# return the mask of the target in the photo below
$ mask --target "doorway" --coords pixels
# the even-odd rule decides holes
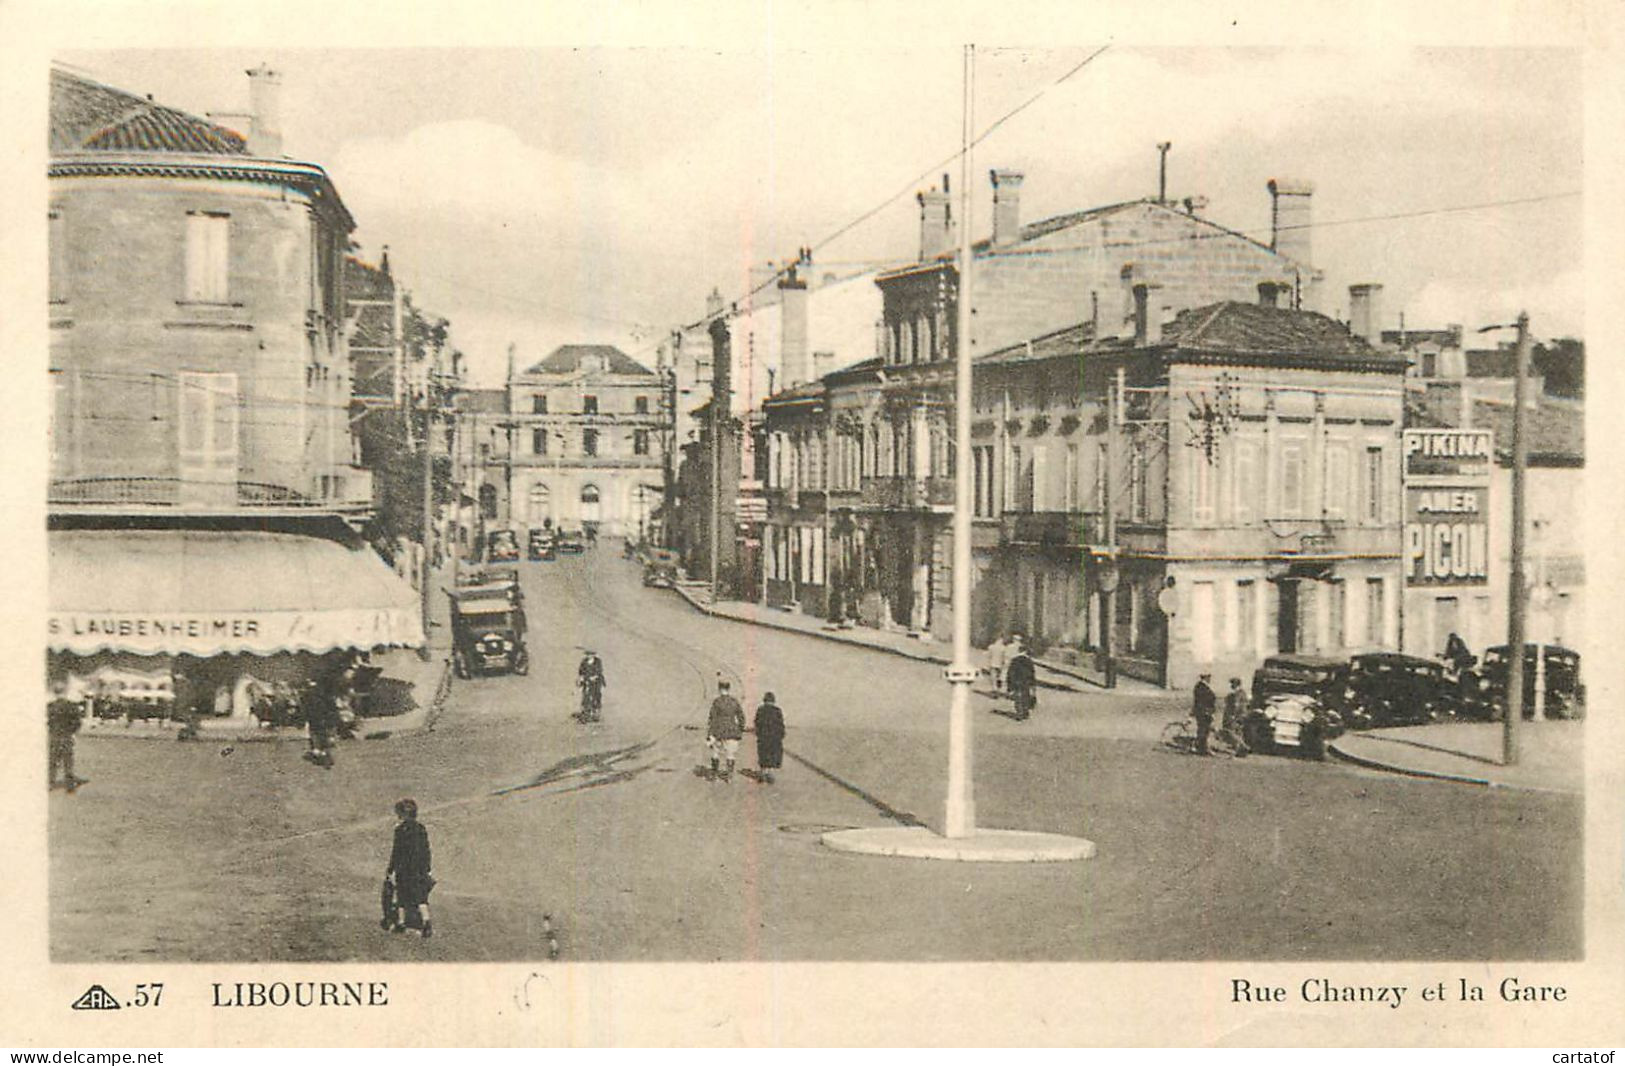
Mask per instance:
[[[1279,653],[1291,653],[1299,650],[1299,625],[1300,619],[1298,582],[1294,580],[1282,580],[1277,582],[1278,594],[1278,629],[1277,644]]]

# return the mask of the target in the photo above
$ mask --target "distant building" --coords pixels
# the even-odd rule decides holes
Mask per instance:
[[[463,447],[475,453],[482,472],[478,498],[486,519],[526,527],[590,528],[612,536],[646,536],[661,507],[670,416],[667,379],[609,345],[565,345],[521,373],[511,368],[502,411],[494,412],[484,389],[459,405],[475,415],[464,426],[469,438]]]

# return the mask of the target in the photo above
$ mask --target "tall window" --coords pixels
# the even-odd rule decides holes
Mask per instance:
[[[64,216],[60,210],[51,210],[48,215],[49,271],[48,281],[49,291],[48,297],[50,302],[57,303],[64,302],[67,298],[67,261],[66,234]]]
[[[182,372],[179,376],[179,459],[183,478],[203,480],[234,480],[237,465],[239,408],[236,375],[231,373],[204,373]]]
[[[1298,517],[1304,514],[1304,501],[1305,449],[1300,440],[1284,444],[1281,452],[1280,499],[1280,516],[1285,517]]]
[[[584,395],[582,410],[584,414],[595,415],[599,413],[598,398],[594,395]]]
[[[1137,441],[1133,448],[1129,470],[1130,510],[1132,520],[1144,522],[1149,520],[1148,457],[1143,443]]]
[[[1033,445],[1032,458],[1028,478],[1027,497],[1032,511],[1045,511],[1048,507],[1047,478],[1046,462],[1047,458],[1047,448],[1043,445]]]
[[[1237,629],[1235,646],[1243,650],[1253,649],[1256,642],[1256,584],[1252,579],[1236,581],[1236,619]]]
[[[1345,644],[1346,581],[1332,581],[1328,587],[1328,607],[1327,650],[1335,651],[1343,648]]]
[[[1349,465],[1350,457],[1347,446],[1340,443],[1327,444],[1323,509],[1326,516],[1334,518],[1345,518],[1350,512],[1348,498],[1350,491]]]
[[[981,445],[973,448],[974,494],[974,514],[978,517],[991,517],[995,516],[993,483],[994,463],[993,446]]]
[[[1077,513],[1079,504],[1079,448],[1076,442],[1066,444],[1065,461],[1064,509],[1069,513]]]
[[[537,394],[533,396],[533,414],[548,414],[548,407],[547,396],[544,394]]]
[[[188,301],[222,303],[228,301],[229,228],[230,216],[222,213],[192,212],[187,215],[185,297]]]
[[[1190,452],[1191,460],[1192,522],[1198,525],[1212,525],[1215,520],[1216,480],[1215,466],[1201,450],[1193,449]]]
[[[1015,445],[1009,445],[1007,452],[1007,461],[1004,480],[1005,490],[1005,509],[1014,511],[1021,509],[1021,491],[1024,474],[1023,458],[1021,448]]]
[[[635,396],[634,405],[634,410],[636,414],[645,415],[649,413],[649,404],[648,397],[643,395]]]
[[[1383,449],[1379,447],[1367,447],[1363,469],[1364,520],[1370,523],[1380,523],[1382,516],[1384,483],[1383,472]]]
[[[598,455],[598,444],[599,434],[597,430],[593,429],[587,429],[583,431],[583,453],[585,456],[594,457]]]
[[[649,431],[645,429],[636,429],[633,436],[634,452],[635,455],[649,455]]]
[[[1369,645],[1380,647],[1384,642],[1385,632],[1385,608],[1384,583],[1381,578],[1371,578],[1366,581],[1366,613],[1367,625],[1366,640]]]
[[[548,454],[548,431],[544,428],[537,428],[532,430],[532,435],[533,453],[537,455],[544,455]]]
[[[1252,522],[1260,510],[1259,447],[1257,441],[1238,441],[1234,454],[1234,466],[1232,512],[1236,525],[1245,525]]]

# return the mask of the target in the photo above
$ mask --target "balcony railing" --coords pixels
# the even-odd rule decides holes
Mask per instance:
[[[291,511],[306,513],[333,512],[348,513],[372,509],[371,471],[348,468],[324,493],[305,493],[281,484],[239,480],[208,481],[168,477],[124,476],[52,479],[48,492],[48,507],[59,510],[114,511],[217,512],[243,510],[256,512]]]
[[[1070,547],[1081,547],[1093,544],[1102,544],[1105,540],[1103,516],[1097,512],[1005,512],[1002,518],[1002,533],[1007,544]]]
[[[954,503],[955,486],[953,478],[937,477],[920,479],[905,477],[863,478],[861,490],[862,506],[868,509],[887,511],[951,511]]]

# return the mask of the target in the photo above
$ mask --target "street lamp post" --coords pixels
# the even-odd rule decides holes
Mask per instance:
[[[1525,539],[1525,474],[1527,463],[1527,436],[1525,422],[1526,383],[1530,353],[1529,315],[1521,311],[1514,325],[1517,332],[1515,359],[1512,440],[1513,459],[1511,489],[1510,572],[1508,594],[1508,667],[1507,696],[1503,737],[1503,765],[1515,765],[1519,758],[1518,734],[1522,718],[1523,700],[1526,591],[1524,569]],[[1479,333],[1507,327],[1501,324],[1480,328]]]
[[[967,838],[975,834],[973,766],[973,738],[969,720],[970,691],[977,672],[970,657],[971,579],[972,452],[971,448],[972,368],[971,350],[972,200],[970,195],[974,136],[974,46],[966,45],[964,55],[961,174],[961,212],[959,222],[955,415],[955,503],[953,515],[953,662],[946,672],[951,685],[948,788],[946,802],[945,837]]]

